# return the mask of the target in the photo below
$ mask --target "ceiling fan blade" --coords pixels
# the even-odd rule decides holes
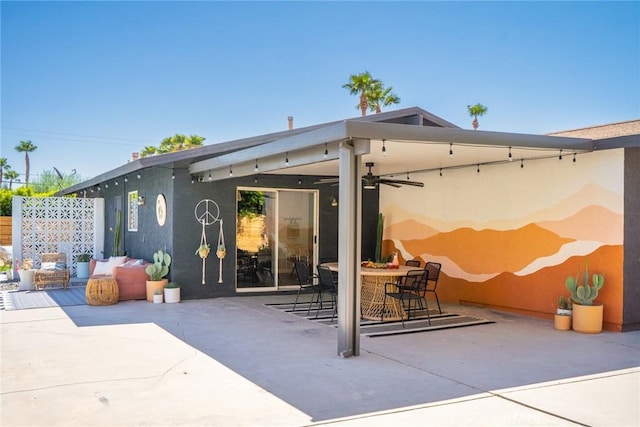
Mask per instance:
[[[407,185],[419,187],[424,187],[424,183],[415,181],[403,180],[396,180],[390,179],[383,178],[379,179],[379,183],[384,183],[389,185],[390,183],[403,185]]]
[[[317,181],[313,183],[316,184],[329,184],[338,183],[340,179],[336,178],[322,178]]]

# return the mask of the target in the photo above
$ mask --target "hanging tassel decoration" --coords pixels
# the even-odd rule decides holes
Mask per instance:
[[[223,228],[223,221],[224,220],[220,219],[220,230],[217,248],[216,254],[219,259],[219,279],[218,283],[221,284],[223,283],[223,271],[222,269],[223,265],[222,261],[226,254],[226,249],[224,241]]]
[[[201,243],[199,247],[196,252],[202,259],[202,284],[205,285],[205,281],[206,259],[210,251],[210,247],[206,240],[205,225],[205,221],[202,221],[202,228]]]

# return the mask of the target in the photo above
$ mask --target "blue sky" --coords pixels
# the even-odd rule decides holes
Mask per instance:
[[[179,132],[206,136],[206,145],[287,129],[287,116],[293,116],[296,127],[359,116],[357,98],[341,87],[351,75],[367,70],[401,97],[401,103],[391,109],[419,106],[464,128],[472,128],[466,105],[481,102],[490,110],[480,121],[480,129],[537,134],[640,118],[640,2],[13,2],[1,1],[1,154],[17,172],[24,173],[24,156],[13,149],[22,140],[30,140],[39,148],[31,154],[31,176],[56,167],[66,174],[74,169],[86,179],[126,163],[134,152]]]

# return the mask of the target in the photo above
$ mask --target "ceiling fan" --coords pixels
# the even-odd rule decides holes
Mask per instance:
[[[378,184],[383,184],[398,188],[403,185],[407,185],[419,187],[424,187],[424,183],[416,181],[391,179],[373,175],[372,170],[374,163],[372,162],[368,162],[364,165],[369,168],[368,173],[362,177],[363,187],[365,189],[375,189]],[[338,178],[325,178],[316,182],[316,184],[322,184],[331,183],[335,184],[338,183]]]

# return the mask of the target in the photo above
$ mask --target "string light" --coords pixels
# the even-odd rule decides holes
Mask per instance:
[[[562,160],[563,159],[562,152],[564,150],[560,149],[559,160]]]
[[[256,159],[254,170],[254,172],[258,172],[259,168],[258,164],[258,160]]]
[[[383,144],[382,147],[382,155],[385,156],[386,156],[386,150],[385,139],[382,139]]]
[[[442,172],[442,168],[440,168],[439,174],[441,178],[443,176]]]
[[[289,162],[288,153],[287,151],[285,161],[285,166],[287,167],[289,166]]]
[[[232,177],[233,175],[232,167],[230,164],[229,169],[229,176]]]
[[[328,147],[326,143],[325,144],[325,150],[323,155],[323,159],[325,159],[325,161],[328,157]]]
[[[125,183],[129,182],[128,181],[128,176],[125,175],[124,180]]]
[[[522,158],[521,161],[521,168],[524,168],[524,163]]]
[[[450,144],[449,156],[452,160],[453,156],[453,148],[452,150],[453,145],[451,142]]]
[[[113,183],[117,186],[119,185],[119,184],[117,180]]]
[[[300,177],[297,182],[299,186],[300,185],[302,184],[302,180]]]
[[[105,183],[105,188],[108,189],[109,187],[108,183]]]
[[[194,176],[191,176],[191,183],[194,184],[195,183],[195,179]]]
[[[137,179],[141,179],[141,175],[139,171],[137,174]]]
[[[477,164],[477,173],[480,173],[480,166],[481,165]]]
[[[211,173],[209,170],[208,180],[211,181],[212,179]]]
[[[510,162],[513,160],[512,153],[512,148],[510,145],[509,149],[508,158]]]
[[[574,151],[573,156],[573,162],[575,165],[576,161],[576,154]]]

